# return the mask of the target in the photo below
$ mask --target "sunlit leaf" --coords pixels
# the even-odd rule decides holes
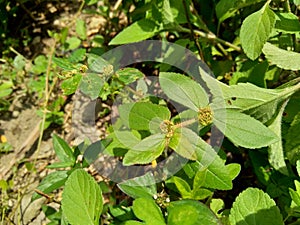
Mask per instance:
[[[284,225],[283,220],[279,210],[274,201],[269,196],[269,195],[260,190],[256,188],[249,188],[239,194],[239,195],[236,199],[230,212],[229,220],[232,225],[239,225],[243,224],[252,225],[263,224]]]
[[[77,169],[71,174],[66,182],[64,190],[62,196],[62,206],[63,213],[66,217],[69,223],[73,225],[80,225],[84,224],[89,225],[98,225],[100,216],[103,206],[103,202],[102,195],[100,187],[97,183],[92,176],[82,169]]]
[[[246,54],[250,59],[254,60],[261,54],[263,47],[267,40],[275,24],[275,14],[269,7],[267,2],[259,11],[255,12],[247,17],[243,22],[241,27],[240,36],[242,47]]]
[[[164,134],[155,134],[145,138],[131,149],[127,152],[123,160],[123,165],[144,164],[150,163],[154,160],[160,156],[164,149],[166,140]]]
[[[300,53],[289,51],[282,49],[279,48],[269,43],[267,43],[263,46],[262,50],[268,60],[272,64],[284,69],[289,70],[299,70],[300,68]]]
[[[227,110],[226,118],[225,121],[219,120],[219,118],[215,118],[214,122],[217,127],[221,129],[225,134],[225,136],[235,144],[247,148],[260,148],[266,146],[268,146],[274,142],[278,141],[279,137],[273,132],[260,122],[248,115],[239,112],[234,110]]]
[[[167,209],[168,211],[168,225],[177,225],[181,224],[188,225],[221,225],[221,223],[213,212],[204,204],[198,201],[188,200],[179,200],[181,201],[177,201],[171,202]]]
[[[110,41],[109,45],[115,45],[131,43],[140,41],[145,40],[152,37],[157,34],[159,30],[159,26],[154,22],[152,20],[146,19],[142,19],[127,27],[122,31],[115,37]]]
[[[159,76],[159,80],[161,87],[166,95],[172,100],[177,102],[195,111],[199,111],[199,108],[206,107],[208,104],[208,97],[204,89],[197,82],[192,80],[192,79],[181,74],[175,73],[165,72],[161,72]]]

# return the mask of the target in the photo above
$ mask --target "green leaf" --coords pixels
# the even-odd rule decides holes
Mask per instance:
[[[108,68],[113,66],[107,61],[98,55],[90,53],[87,53],[88,62],[89,68],[92,72],[101,73],[101,74],[105,72],[107,69]]]
[[[203,200],[213,195],[214,192],[210,189],[202,188],[196,188],[198,189],[193,189],[192,192],[190,199],[197,200]]]
[[[161,87],[164,92],[170,99],[175,101],[197,112],[198,112],[199,108],[206,107],[209,103],[207,94],[203,88],[197,83],[190,78],[185,76],[181,74],[168,72],[161,72],[159,76],[159,80]]]
[[[13,82],[9,81],[5,82],[3,82],[0,86],[0,98],[6,97],[6,96],[10,95],[13,91],[11,87],[13,87]]]
[[[156,183],[154,178],[152,174],[150,173],[146,173],[145,175],[128,180],[125,181],[118,184],[117,185],[123,192],[133,198],[151,198],[151,200],[153,196],[157,194]]]
[[[75,93],[78,88],[79,85],[82,78],[82,75],[80,74],[75,74],[74,76],[68,79],[62,81],[64,82],[61,83],[61,87],[65,95],[69,95]]]
[[[130,43],[137,42],[144,40],[145,40],[154,36],[158,33],[159,29],[159,27],[154,21],[147,19],[142,19],[127,27],[122,31],[115,37],[110,41],[109,45],[117,45]]]
[[[252,149],[267,146],[277,141],[278,141],[278,136],[260,122],[252,117],[234,110],[229,110],[229,108],[226,112],[226,121],[223,121],[218,118],[214,118],[214,122],[216,126],[224,132],[225,136],[235,144],[243,147]]]
[[[185,128],[180,129],[182,130],[176,130],[169,142],[169,147],[171,148],[180,155],[188,159],[195,160],[197,160],[200,153],[200,152],[204,155],[206,151],[211,152],[213,153],[214,151],[210,145],[209,145],[195,133],[189,129]]]
[[[26,64],[26,58],[23,56],[19,54],[14,58],[13,64],[14,68],[18,71],[23,70]]]
[[[205,167],[204,169],[200,169],[199,172],[198,170],[194,178],[193,183],[193,190],[197,189],[201,187],[202,187],[205,182],[207,170]]]
[[[140,134],[136,131],[132,130],[133,131],[120,131],[116,130],[107,137],[108,139],[112,139],[113,140],[105,149],[105,153],[107,153],[111,155],[112,156],[124,156],[125,152],[127,152],[127,149],[133,148],[134,146],[138,144],[141,140]]]
[[[167,209],[168,211],[168,225],[177,225],[181,224],[188,225],[221,225],[221,223],[213,212],[204,204],[200,202],[192,200],[179,200],[181,201],[177,201],[171,202]]]
[[[69,162],[56,162],[54,163],[53,163],[47,166],[47,168],[51,169],[64,168],[70,167],[74,165]]]
[[[121,221],[128,221],[134,218],[134,215],[132,209],[129,207],[125,207],[122,203],[118,205],[109,205],[109,210],[110,216],[111,214],[114,219],[114,220]],[[113,224],[115,222],[113,222],[109,224]],[[121,224],[124,225],[124,223]]]
[[[223,92],[223,96],[227,109],[234,109],[252,116],[263,123],[266,123],[276,115],[283,101],[288,98],[298,90],[300,85],[293,86],[282,89],[270,89],[260,88],[256,86],[249,83],[238,83],[240,84],[229,86],[221,86]]]
[[[133,201],[133,211],[136,216],[147,224],[150,225],[165,225],[165,221],[160,208],[157,206],[154,200],[147,198],[139,198]]]
[[[294,4],[298,6],[300,5],[300,0],[293,0]]]
[[[261,54],[263,47],[267,40],[275,24],[275,15],[273,11],[269,7],[269,2],[267,2],[260,10],[248,16],[243,22],[241,27],[240,36],[242,47],[246,54],[250,59],[254,60]]]
[[[92,5],[98,3],[98,0],[85,0],[85,3],[88,5]]]
[[[298,18],[295,14],[291,13],[278,13],[277,16],[276,24],[275,25],[275,29],[279,32],[295,34],[300,32],[300,23]]]
[[[282,119],[283,119],[283,121],[288,123],[289,124],[293,121],[295,116],[297,115],[300,110],[300,92],[298,92],[289,98],[289,100],[287,106],[285,108],[285,114]]]
[[[82,92],[88,96],[93,100],[97,98],[98,97],[103,85],[103,81],[101,77],[97,74],[93,73],[89,73],[83,76],[80,82],[79,87]]]
[[[266,82],[267,78],[267,74],[266,74],[269,67],[269,64],[267,60],[265,60],[262,62],[248,60],[242,65],[238,72],[234,72],[232,79],[229,82],[230,85],[236,84],[239,82],[247,82],[251,83],[260,87],[267,87]]]
[[[38,186],[37,189],[46,194],[50,194],[53,191],[63,186],[65,183],[67,179],[68,175],[68,171],[56,171],[49,174],[44,178]],[[35,192],[32,196],[32,201],[33,201],[41,197],[40,195]]]
[[[144,77],[144,74],[142,72],[135,68],[124,68],[119,70],[117,70],[115,75],[117,76],[120,81],[121,81],[126,85],[130,84],[139,79]]]
[[[123,160],[123,164],[127,166],[129,165],[138,164],[146,164],[150,163],[154,160],[159,157],[165,148],[166,141],[165,136],[165,134],[155,134],[145,138],[131,149],[127,152]]]
[[[70,37],[69,39],[68,37],[65,43],[65,48],[68,50],[73,50],[79,47],[81,43],[81,40],[79,38],[75,37]]]
[[[213,192],[212,191],[201,187],[205,185],[207,169],[205,168],[197,171],[193,181],[193,189],[191,195],[191,199],[198,200],[202,200],[210,196],[212,196]]]
[[[296,164],[296,168],[298,176],[300,176],[300,160],[297,160]]]
[[[62,163],[66,163],[70,166],[74,165],[76,159],[75,158],[72,150],[66,142],[61,138],[55,134],[53,134],[53,140],[52,138],[53,143],[53,147],[55,152],[57,156],[61,161]]]
[[[289,193],[291,197],[293,202],[298,206],[300,206],[300,197],[298,193],[290,188],[289,189]]]
[[[98,225],[100,216],[103,206],[103,202],[101,190],[99,186],[92,176],[82,169],[77,169],[71,174],[66,182],[64,190],[62,196],[62,207],[63,213],[66,217],[70,224],[75,225],[80,225],[84,224],[89,225]]]
[[[226,168],[221,158],[216,154],[215,150],[195,133],[189,129],[185,128],[182,128],[180,133],[174,134],[170,141],[169,146],[175,151],[182,156],[193,160],[197,160],[198,170],[205,168],[207,169],[205,181],[203,185],[204,187],[213,188],[221,190],[228,190],[232,188],[232,183],[230,177]]]
[[[233,163],[226,165],[226,167],[230,176],[232,180],[236,178],[239,174],[241,170],[241,165],[237,163]]]
[[[119,111],[121,119],[127,124],[128,123],[129,128],[137,130],[149,130],[153,132],[159,132],[160,130],[160,126],[163,121],[166,120],[170,119],[171,114],[167,107],[162,106],[158,105],[148,102],[139,102],[135,103],[125,104],[119,107]]]
[[[48,61],[48,60],[44,55],[41,55],[37,56],[34,60],[34,64],[32,68],[32,72],[36,74],[40,74],[47,71]]]
[[[269,126],[269,129],[273,131],[278,137],[280,137],[278,141],[270,145],[268,149],[268,156],[270,164],[277,170],[283,174],[287,175],[288,176],[289,175],[287,167],[285,162],[285,158],[284,154],[282,141],[281,136],[281,126],[283,113],[286,105],[287,105],[287,100],[281,107],[281,108],[278,114],[274,120]]]
[[[81,150],[81,154],[82,153],[84,158],[88,164],[92,164],[93,163],[103,155],[100,155],[106,148],[110,141],[109,139],[104,139],[106,140],[100,140],[93,143],[88,146],[85,150]]]
[[[173,20],[180,24],[184,24],[187,23],[187,19],[185,13],[185,12],[183,4],[185,4],[181,1],[174,0],[170,0],[170,4],[172,13],[174,19]],[[192,21],[193,19],[193,14],[189,10],[188,15],[190,17]],[[189,0],[185,2],[187,3],[187,5],[191,4]]]
[[[174,17],[170,6],[170,0],[162,0],[163,4],[161,8],[162,12],[162,17],[164,25],[171,24],[172,24],[176,21],[174,21]]]
[[[183,199],[191,198],[191,193],[192,191],[189,185],[185,180],[181,178],[176,176],[173,176],[165,182],[168,184],[169,183],[174,183],[178,191],[181,195]]]
[[[289,188],[289,193],[292,199],[292,202],[293,200],[291,207],[293,206],[293,203],[297,206],[300,207],[300,182],[296,180],[294,182],[296,189],[296,191],[292,190],[294,189]]]
[[[283,220],[279,210],[274,201],[269,196],[269,195],[260,190],[256,188],[249,188],[244,191],[238,196],[233,204],[229,217],[231,225],[250,225],[265,224],[280,225],[284,225]]]
[[[224,201],[222,199],[218,199],[214,198],[213,199],[212,198],[209,206],[212,211],[216,214],[218,215],[220,210],[224,209],[225,205]]]
[[[220,0],[216,6],[216,14],[219,20],[219,24],[228,18],[232,17],[239,9],[246,7],[250,5],[255,4],[261,2],[266,0]]]
[[[300,70],[300,63],[299,65],[300,57],[300,53],[289,51],[282,49],[279,48],[269,43],[266,43],[263,48],[263,52],[270,63],[277,66],[277,67],[288,70]]]
[[[76,32],[82,40],[85,40],[87,38],[87,34],[85,21],[81,19],[77,19],[76,24]]]
[[[125,222],[121,224],[124,225],[144,225],[145,223],[140,222],[131,220],[127,220],[129,221],[125,221]]]
[[[53,57],[52,60],[56,65],[63,69],[67,71],[70,71],[76,69],[76,67],[71,62],[64,58],[61,58]]]
[[[85,59],[86,49],[82,48],[80,48],[78,49],[71,53],[71,54],[68,59],[69,61],[69,62],[73,63],[77,63],[83,61]]]
[[[285,151],[286,153],[287,158],[289,159],[292,164],[296,164],[296,163],[300,158],[300,141],[299,137],[300,129],[300,113],[298,113],[295,117],[286,135]]]

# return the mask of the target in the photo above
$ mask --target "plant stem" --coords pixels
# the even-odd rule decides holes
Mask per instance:
[[[202,31],[196,30],[194,30],[194,33],[198,35],[203,38],[214,41],[229,47],[239,52],[243,51],[241,49],[241,48],[227,41],[223,40],[219,38],[213,33],[212,32],[206,33]],[[188,33],[190,33],[190,30],[186,28],[182,27],[180,27],[180,31]]]
[[[71,21],[66,27],[69,28],[71,27],[76,23],[77,19],[79,16],[84,6],[85,2],[86,1],[82,0],[81,4],[79,8],[73,17]]]
[[[187,120],[180,123],[174,125],[174,128],[177,129],[178,128],[187,126],[192,124],[198,121],[196,118],[192,118],[192,119]]]
[[[196,37],[195,39],[195,36],[193,28],[188,14],[188,10],[186,2],[186,0],[181,1],[183,2],[184,9],[186,17],[190,31],[191,37],[195,44],[195,45],[197,48],[201,59],[204,60],[204,56],[203,55],[202,50],[197,39]]]
[[[122,0],[118,0],[114,6],[113,7],[113,11],[116,11],[122,3]]]
[[[46,198],[48,201],[58,203],[56,204],[60,204],[62,203],[58,201],[52,197],[41,191],[37,189],[34,189],[35,192],[40,195]]]
[[[39,155],[41,144],[44,132],[46,119],[47,113],[47,108],[50,97],[51,92],[52,92],[53,88],[50,89],[51,91],[49,91],[49,79],[50,75],[52,62],[52,58],[54,54],[56,42],[54,39],[54,43],[50,51],[47,67],[45,83],[45,99],[43,105],[43,115],[42,120],[40,124],[40,133],[38,141],[36,153],[35,152],[36,156],[35,159]],[[36,159],[34,162],[35,165],[36,161]]]

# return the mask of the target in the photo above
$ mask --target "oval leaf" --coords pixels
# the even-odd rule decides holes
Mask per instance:
[[[263,47],[267,40],[275,24],[275,15],[273,11],[268,7],[269,1],[260,10],[248,16],[243,22],[241,27],[240,36],[242,47],[246,54],[250,59],[254,60],[261,54]]]
[[[67,172],[69,171],[55,171],[55,172],[48,174],[42,181],[37,188],[39,190],[46,194],[48,194],[64,185],[66,180],[67,180],[68,175]],[[37,199],[41,197],[39,194],[35,193],[34,193],[32,197],[32,201]]]
[[[235,109],[239,111],[247,114],[264,123],[268,122],[277,112],[284,100],[288,99],[292,95],[299,90],[300,85],[297,85],[280,89],[267,89],[258,87],[250,83],[238,83],[237,85],[227,86],[221,86],[223,90],[223,97],[225,101],[226,108],[231,109]]]
[[[163,216],[160,208],[156,205],[155,201],[149,198],[138,198],[140,199],[136,199],[133,203],[133,210],[135,215],[140,219],[146,222],[146,224],[157,225],[165,225],[164,217]]]
[[[139,103],[134,103],[130,109],[129,116],[129,128],[137,130],[148,130],[156,132],[160,131],[160,126],[161,124],[164,120],[168,120],[170,118],[171,114],[167,107],[162,106],[150,103],[151,102],[137,102]],[[121,111],[120,114],[122,113]]]
[[[166,95],[171,99],[197,112],[199,108],[206,107],[209,103],[207,94],[203,88],[196,82],[192,80],[192,79],[181,74],[168,72],[161,72],[159,76],[159,80],[161,87]]]
[[[268,146],[274,142],[278,141],[278,136],[268,128],[262,124],[262,123],[248,115],[241,113],[237,111],[231,110],[226,110],[227,114],[225,121],[218,120],[218,118],[214,118],[214,122],[217,127],[222,129],[222,132],[224,132],[225,136],[235,144],[243,147],[252,149],[257,148]],[[223,129],[226,127],[225,132]]]
[[[79,87],[82,92],[88,96],[93,100],[97,98],[98,97],[103,85],[103,80],[98,74],[92,73],[90,73],[83,76],[82,77]]]
[[[102,212],[103,203],[101,190],[99,186],[93,178],[87,172],[82,169],[77,169],[71,174],[66,182],[62,197],[62,207],[63,213],[66,217],[70,224],[75,225],[83,225],[81,224],[90,225],[98,225],[101,212]]]
[[[171,202],[168,208],[167,207],[168,213],[168,225],[177,225],[181,224],[188,225],[221,225],[220,221],[218,219],[214,213],[204,204],[200,202],[191,200],[181,200],[179,201]]]
[[[109,45],[117,45],[131,43],[140,41],[145,40],[152,37],[157,34],[159,30],[159,26],[153,21],[148,19],[142,19],[132,24],[126,28],[120,33],[110,41]]]
[[[138,103],[133,103],[125,104],[121,105],[118,109],[119,111],[120,117],[125,125],[132,129],[139,130],[149,130],[156,133],[160,131],[160,124],[164,121],[162,120],[167,120],[170,118],[171,114],[167,107],[165,107],[148,102],[136,102]]]
[[[142,176],[136,177],[132,179],[124,181],[116,185],[122,190],[122,191],[133,198],[151,198],[151,200],[153,196],[157,194],[156,183],[155,179],[152,173],[149,172]]]
[[[82,75],[80,74],[75,74],[74,76],[70,78],[65,80],[61,83],[61,87],[65,95],[70,95],[74,93],[75,93],[78,88],[79,83],[80,85],[80,80],[82,79]]]
[[[116,75],[120,81],[121,81],[126,85],[127,85],[139,79],[144,77],[144,74],[142,72],[135,68],[123,68],[121,69],[116,71]]]
[[[63,163],[69,164],[69,166],[72,166],[75,162],[75,157],[74,157],[72,149],[69,146],[64,140],[55,134],[53,134],[53,144],[54,150],[57,156],[61,161]]]
[[[279,67],[280,68],[288,70],[300,70],[300,53],[288,51],[283,49],[281,49],[269,43],[266,43],[263,48],[263,52],[270,63],[275,65]]]
[[[230,216],[229,217],[231,225],[240,225],[244,224],[250,225],[265,224],[280,225],[284,225],[283,220],[279,210],[274,201],[269,196],[269,195],[260,190],[256,188],[248,188],[239,195],[236,199],[230,212]]]
[[[173,176],[165,182],[168,184],[169,183],[174,183],[178,191],[183,199],[190,198],[191,198],[191,193],[192,191],[189,184],[183,179],[179,177],[175,176]]]
[[[145,138],[131,149],[127,152],[123,160],[123,164],[127,166],[129,165],[138,164],[147,164],[151,162],[160,156],[163,151],[165,147],[166,142],[165,135],[163,134],[154,134],[156,135],[152,135]]]

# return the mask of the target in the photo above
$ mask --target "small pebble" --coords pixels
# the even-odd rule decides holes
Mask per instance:
[[[16,118],[19,116],[20,112],[18,111],[13,111],[12,115],[15,119]]]

